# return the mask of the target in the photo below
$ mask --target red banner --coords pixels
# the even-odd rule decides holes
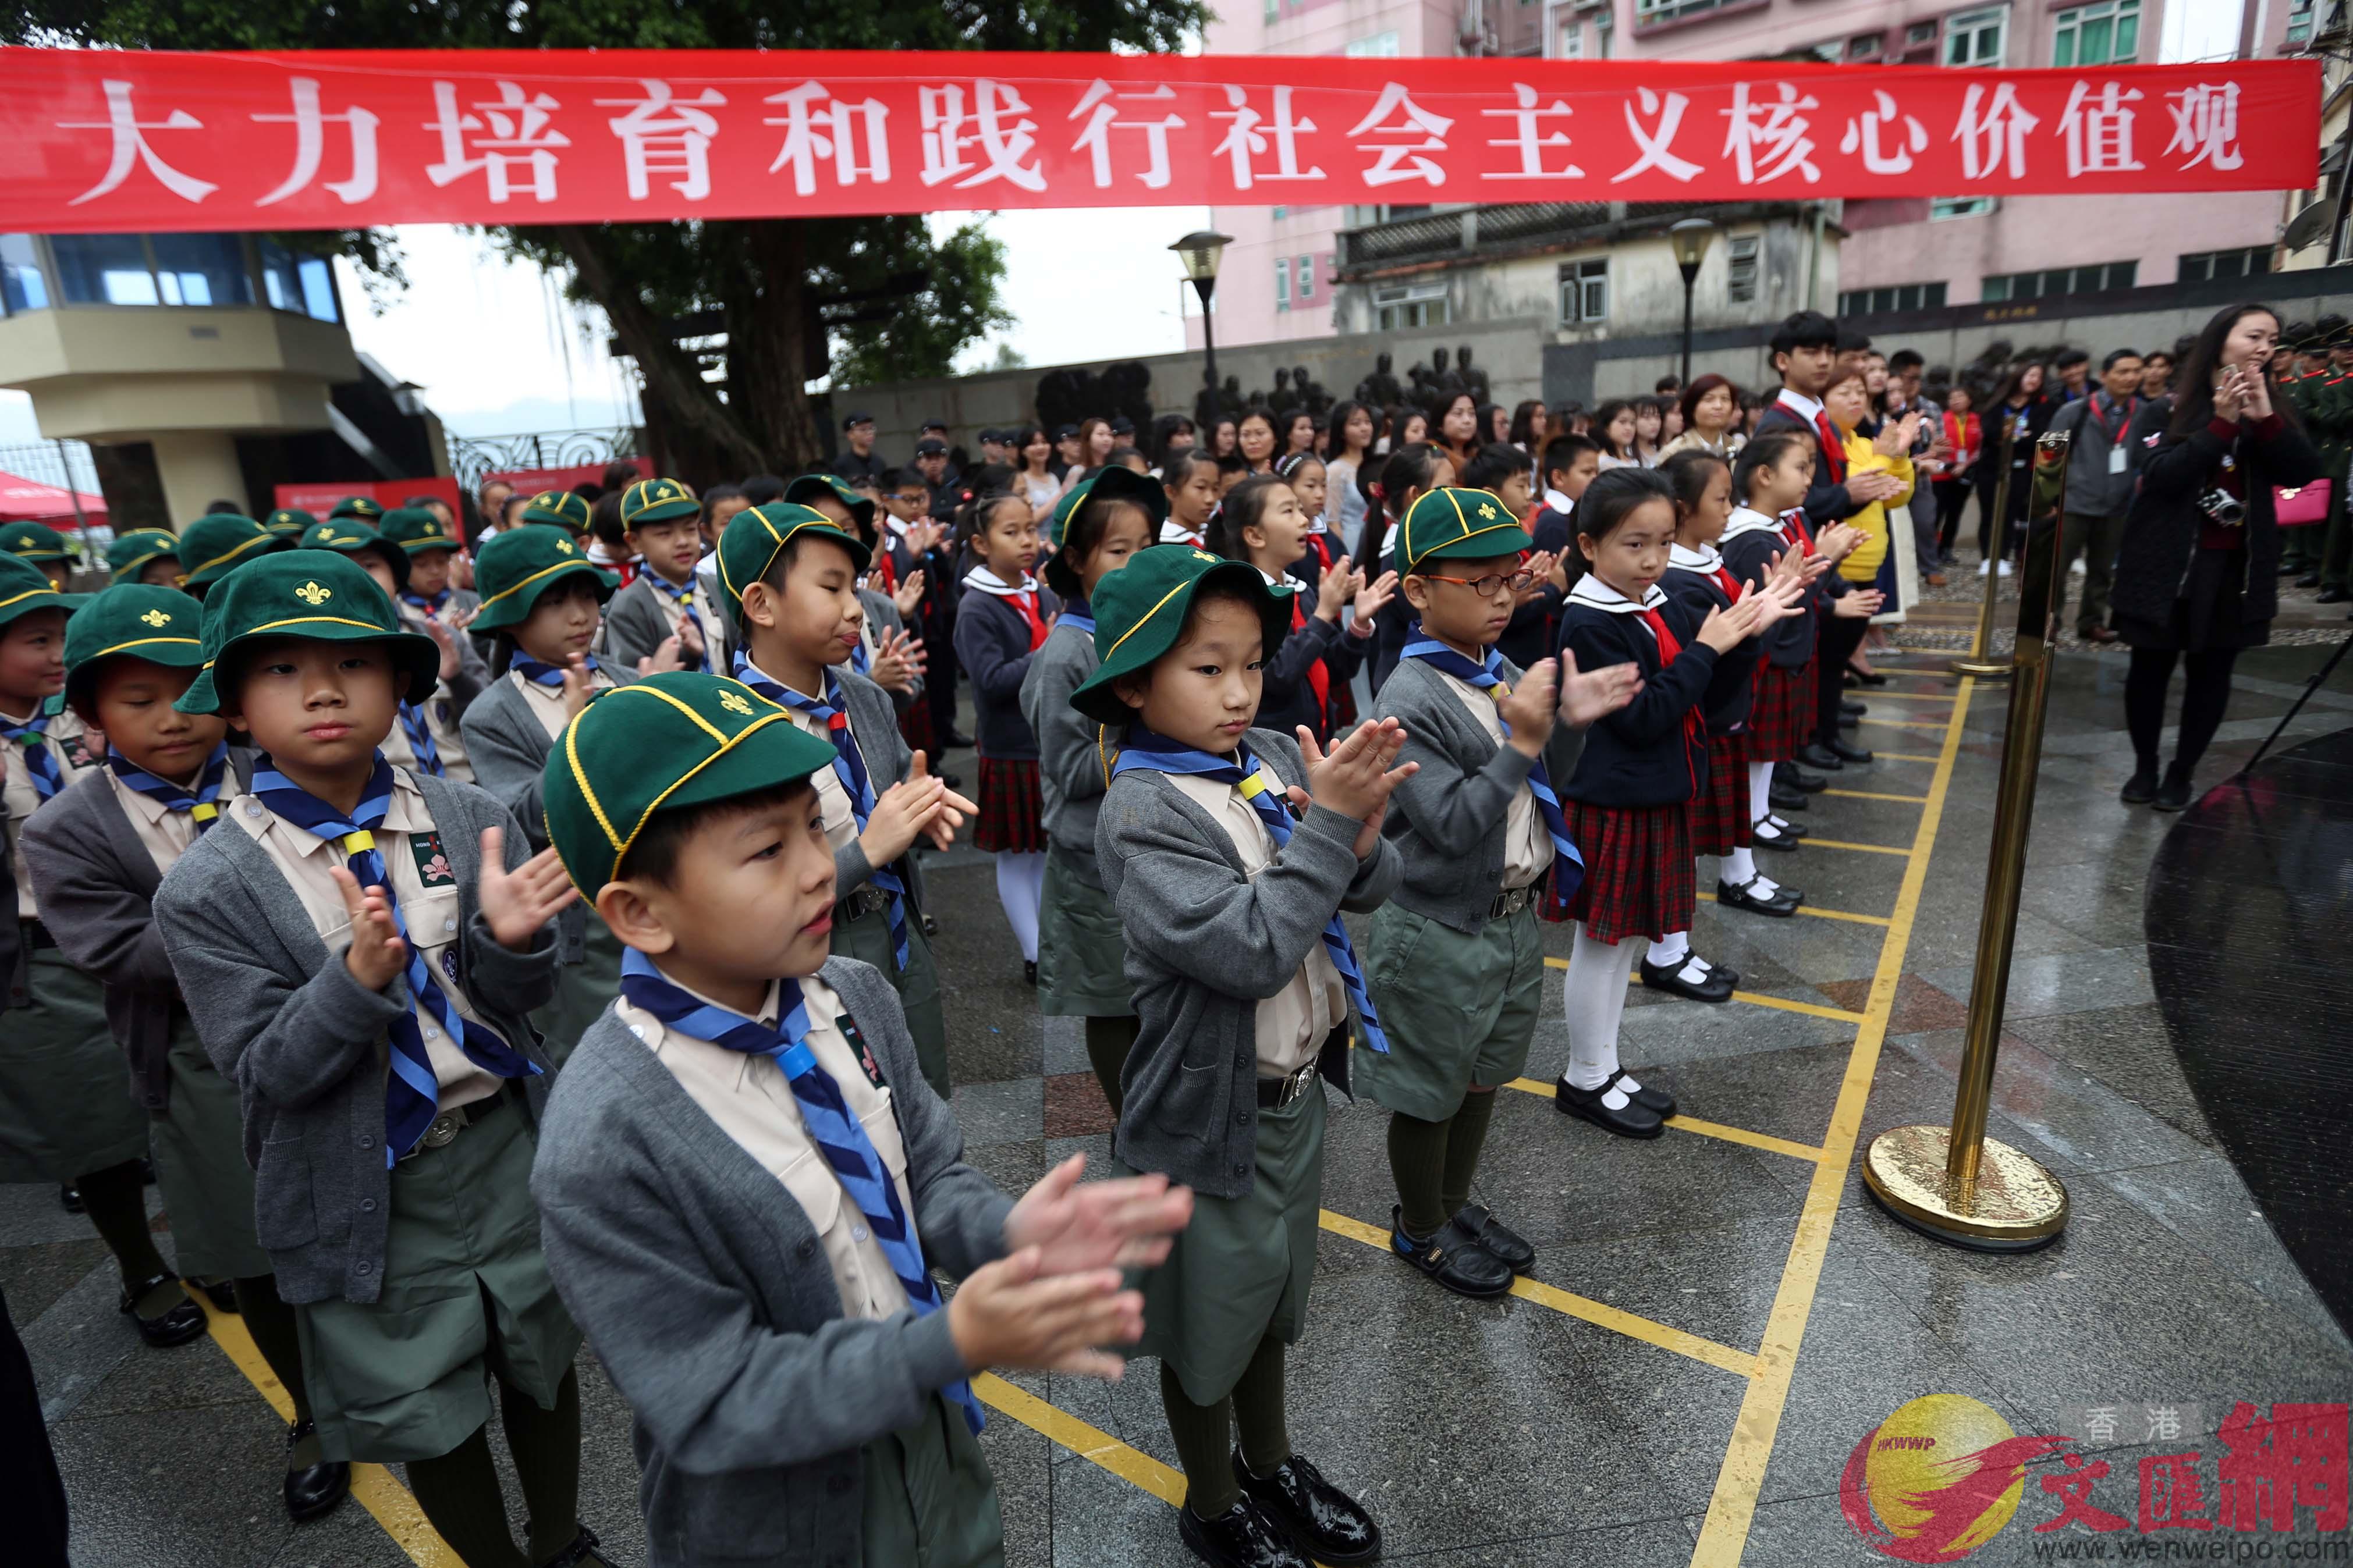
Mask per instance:
[[[323,520],[339,501],[353,496],[365,497],[390,510],[403,506],[409,498],[429,496],[448,504],[455,515],[459,510],[458,487],[453,479],[442,477],[425,477],[406,479],[285,484],[275,486],[274,507],[306,510]]]
[[[610,461],[582,464],[560,468],[512,470],[493,470],[484,474],[482,483],[503,479],[517,492],[527,496],[549,490],[569,490],[584,483],[601,482],[602,477],[611,465]],[[638,478],[655,478],[650,459],[641,458],[617,460],[634,465]]]
[[[0,209],[8,226],[43,232],[333,228],[394,223],[541,223],[1109,205],[1400,204],[1558,200],[1664,202],[2039,193],[2102,194],[2308,187],[2316,182],[2321,76],[2317,59],[2000,72],[1882,66],[893,52],[367,51],[211,54],[0,48]]]

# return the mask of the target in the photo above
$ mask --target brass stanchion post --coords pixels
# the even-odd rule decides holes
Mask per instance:
[[[2016,421],[2001,410],[2002,438],[1999,449],[2000,467],[1991,503],[1993,514],[1986,533],[1990,546],[1985,564],[1986,584],[1974,649],[1947,666],[1952,674],[1989,680],[2010,679],[2010,662],[1995,657],[1993,643],[2001,566],[2007,557],[2007,514],[2008,496],[2013,467],[2011,458]]]
[[[1985,1136],[2016,928],[2038,772],[2060,590],[2058,566],[2070,437],[2057,432],[2037,443],[2006,735],[1964,1051],[1951,1127],[1912,1126],[1894,1128],[1873,1142],[1862,1171],[1867,1190],[1897,1219],[1931,1237],[1978,1251],[2027,1251],[2055,1240],[2067,1221],[2068,1197],[2061,1181],[2026,1154]]]

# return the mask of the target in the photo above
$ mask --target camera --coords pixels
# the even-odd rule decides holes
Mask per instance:
[[[2211,488],[2197,497],[2197,508],[2207,520],[2220,526],[2234,528],[2243,526],[2245,519],[2244,502],[2223,489]]]

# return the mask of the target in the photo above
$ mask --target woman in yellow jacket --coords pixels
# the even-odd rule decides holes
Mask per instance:
[[[1849,477],[1875,470],[1888,470],[1905,486],[1896,496],[1870,503],[1844,521],[1864,535],[1863,542],[1839,563],[1838,572],[1846,580],[1867,588],[1875,587],[1887,592],[1890,612],[1901,615],[1904,599],[1896,591],[1894,563],[1891,559],[1891,510],[1907,505],[1917,481],[1910,453],[1919,423],[1916,413],[1884,422],[1875,437],[1862,436],[1858,428],[1870,416],[1870,395],[1860,373],[1841,378],[1823,395],[1824,408],[1842,437]],[[1848,660],[1860,675],[1873,674],[1861,647]]]

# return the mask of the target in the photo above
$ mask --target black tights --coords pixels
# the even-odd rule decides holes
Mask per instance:
[[[576,1538],[581,1417],[575,1370],[568,1369],[560,1384],[554,1410],[542,1410],[531,1396],[499,1380],[501,1419],[528,1512],[529,1554],[516,1552],[484,1426],[448,1455],[407,1463],[407,1479],[423,1513],[469,1568],[527,1568],[550,1562]]]
[[[2140,770],[2156,772],[2168,690],[2177,658],[2185,663],[2185,680],[2177,751],[2168,775],[2188,780],[2226,712],[2237,648],[2222,648],[2180,654],[2169,649],[2136,649],[2131,653],[2126,689],[2126,716]]]
[[[1292,1453],[1286,1421],[1283,1342],[1271,1331],[1263,1337],[1229,1395],[1208,1405],[1196,1405],[1186,1395],[1177,1374],[1164,1362],[1160,1373],[1162,1398],[1187,1485],[1187,1502],[1200,1519],[1216,1519],[1230,1510],[1241,1493],[1229,1459],[1238,1432],[1242,1458],[1255,1475],[1267,1476],[1289,1460]]]
[[[1841,618],[1825,610],[1820,617],[1817,678],[1816,742],[1826,748],[1841,737],[1841,705],[1844,696],[1843,679],[1851,658],[1862,643],[1870,624],[1868,617]]]

